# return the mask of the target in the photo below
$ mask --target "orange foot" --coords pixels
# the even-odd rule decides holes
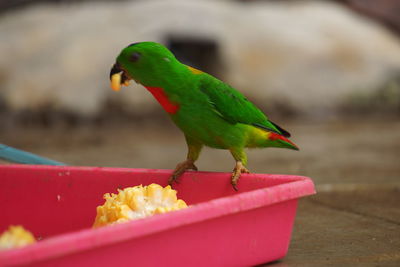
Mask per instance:
[[[193,161],[189,159],[187,159],[187,160],[177,164],[177,165],[173,173],[169,179],[168,182],[171,187],[174,182],[179,183],[179,178],[185,171],[190,169],[193,170],[197,171],[198,170]]]
[[[235,191],[238,191],[237,184],[238,181],[241,175],[241,173],[250,173],[248,169],[244,167],[243,163],[241,161],[237,161],[234,169],[232,173],[231,179],[231,183]]]

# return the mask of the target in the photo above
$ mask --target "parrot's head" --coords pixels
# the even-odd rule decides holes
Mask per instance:
[[[116,91],[120,90],[121,85],[128,85],[130,80],[132,79],[141,84],[151,86],[156,84],[150,84],[158,81],[162,77],[170,74],[179,62],[171,52],[163,45],[153,42],[142,42],[131,44],[122,50],[116,60],[116,62],[113,66],[110,72],[111,88]]]

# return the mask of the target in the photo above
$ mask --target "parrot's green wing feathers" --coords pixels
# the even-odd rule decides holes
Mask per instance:
[[[207,96],[216,113],[227,121],[234,124],[241,123],[251,125],[286,136],[291,136],[288,132],[269,120],[266,115],[238,91],[226,84],[210,76],[206,76],[201,82],[199,90]]]

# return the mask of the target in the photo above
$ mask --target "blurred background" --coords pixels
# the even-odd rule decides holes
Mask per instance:
[[[398,1],[345,1],[208,1],[204,0],[124,1],[46,1],[15,0],[0,2],[0,136],[3,143],[74,165],[113,166],[143,168],[174,168],[176,163],[184,159],[186,148],[183,137],[149,93],[140,85],[132,85],[118,93],[112,91],[109,86],[109,71],[119,51],[130,43],[149,40],[163,43],[171,49],[181,61],[215,75],[241,91],[270,117],[292,133],[293,139],[301,148],[300,152],[275,149],[253,150],[249,152],[249,167],[253,172],[298,174],[310,176],[319,184],[368,182],[377,183],[398,181],[400,173],[399,157],[400,153],[400,6]],[[226,151],[205,149],[197,165],[201,170],[231,171],[234,161]]]
[[[293,242],[286,262],[305,263],[350,263],[355,256],[359,262],[399,260],[400,241],[397,237],[400,223],[399,198],[400,156],[400,2],[396,0],[312,0],[308,1],[228,0],[213,1],[199,0],[126,1],[64,0],[51,1],[1,0],[0,6],[0,142],[72,165],[173,169],[187,154],[183,136],[154,99],[143,87],[133,84],[117,93],[111,90],[109,84],[109,71],[121,49],[133,42],[154,41],[164,43],[183,62],[213,74],[241,91],[273,120],[292,133],[292,140],[301,147],[299,152],[275,148],[249,151],[249,168],[252,172],[293,174],[309,176],[315,181],[319,195],[302,203]],[[197,164],[200,170],[229,172],[235,163],[228,151],[205,148]],[[325,255],[340,250],[335,261]]]

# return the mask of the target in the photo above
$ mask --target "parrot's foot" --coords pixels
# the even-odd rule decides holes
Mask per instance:
[[[235,191],[238,191],[237,184],[238,181],[241,175],[241,173],[250,173],[248,169],[244,167],[243,163],[241,161],[237,161],[236,164],[236,165],[232,173],[231,179],[231,183]]]
[[[188,159],[185,161],[177,164],[177,165],[173,173],[169,179],[168,182],[171,187],[174,182],[179,183],[179,178],[185,171],[190,169],[193,170],[197,171],[198,170],[193,161],[189,159]]]

